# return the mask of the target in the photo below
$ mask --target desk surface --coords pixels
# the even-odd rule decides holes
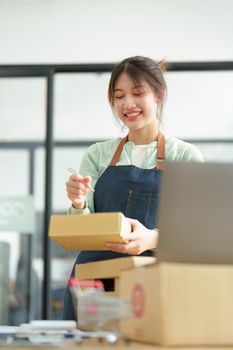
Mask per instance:
[[[79,349],[86,350],[96,350],[100,349],[109,350],[150,350],[155,349],[155,346],[131,342],[127,343],[122,341],[118,341],[118,342],[114,344],[110,344],[105,341],[88,340],[84,340],[80,343],[75,343],[71,340],[63,342],[56,345],[40,345],[42,346],[34,345],[16,345],[18,344],[10,345],[0,345],[1,350],[23,350],[27,349],[40,350],[60,350],[64,349],[69,350],[75,350]],[[213,350],[218,350],[217,348]],[[200,350],[202,349],[197,349]]]
[[[22,345],[19,346],[15,345],[4,345],[0,346],[1,350],[31,350],[29,349],[38,350],[60,350],[64,349],[69,350],[76,350],[80,348],[82,350],[96,350],[100,349],[109,350],[169,350],[173,349],[178,350],[233,350],[233,346],[223,347],[177,347],[179,346],[173,347],[164,347],[146,344],[137,343],[133,342],[125,343],[127,342],[120,341],[113,345],[109,344],[104,341],[89,340],[85,340],[79,344],[75,344],[72,340],[68,340],[63,343],[56,345],[41,345],[43,346],[27,345],[28,346]]]

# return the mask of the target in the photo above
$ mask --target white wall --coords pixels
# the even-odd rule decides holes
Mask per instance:
[[[232,38],[233,28],[232,14],[233,10],[233,0],[227,0],[88,0],[0,0],[0,63],[20,63],[75,62],[113,62],[135,54],[147,55],[156,58],[166,57],[168,61],[199,60],[233,60],[233,42]]]

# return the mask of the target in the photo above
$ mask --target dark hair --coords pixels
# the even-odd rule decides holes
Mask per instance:
[[[113,107],[114,101],[114,92],[116,81],[121,73],[126,73],[132,80],[136,85],[140,84],[142,81],[146,81],[148,83],[155,95],[159,97],[158,107],[157,112],[157,116],[161,121],[165,101],[167,93],[167,86],[164,78],[163,71],[165,71],[165,64],[163,61],[159,62],[153,60],[149,58],[140,56],[133,56],[125,59],[115,66],[112,72],[109,84],[108,91],[108,97],[111,107]]]

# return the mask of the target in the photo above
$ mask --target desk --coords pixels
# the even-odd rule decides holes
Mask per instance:
[[[24,349],[33,350],[60,350],[64,349],[69,350],[79,350],[77,349],[86,350],[103,350],[101,349],[108,350],[151,350],[156,348],[155,346],[131,342],[127,343],[120,341],[114,344],[109,344],[105,341],[87,340],[83,340],[83,342],[79,344],[80,343],[75,343],[71,340],[67,340],[63,344],[53,345],[44,345],[40,346],[30,345],[18,345],[20,346],[14,345],[6,345],[0,346],[1,350],[26,350]],[[221,350],[219,349],[213,349],[216,350]],[[197,349],[200,350],[202,349]]]
[[[71,340],[67,340],[62,344],[47,346],[49,345],[37,346],[33,345],[21,346],[12,345],[4,346],[0,346],[1,350],[31,350],[29,349],[36,350],[60,350],[64,349],[69,350],[78,350],[76,349],[85,350],[133,350],[185,350],[233,350],[233,345],[232,347],[226,346],[228,347],[176,347],[162,347],[153,345],[137,343],[133,342],[126,343],[122,341],[112,345],[107,343],[104,341],[99,342],[95,340],[84,340],[81,344],[76,344]]]

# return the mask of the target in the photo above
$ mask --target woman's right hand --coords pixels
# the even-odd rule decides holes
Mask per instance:
[[[71,175],[66,183],[67,197],[71,200],[72,204],[73,207],[77,209],[84,209],[87,196],[87,195],[90,189],[91,183],[92,180],[90,176],[82,177],[79,175]]]

